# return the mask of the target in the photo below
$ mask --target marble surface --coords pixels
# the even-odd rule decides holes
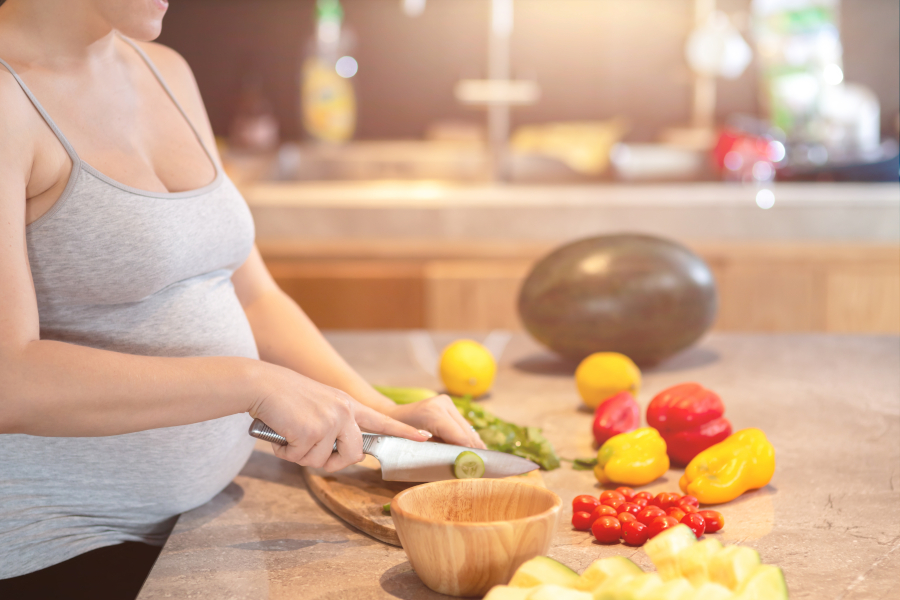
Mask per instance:
[[[782,566],[793,599],[850,600],[894,598],[900,575],[900,338],[824,335],[755,335],[713,334],[696,347],[647,372],[638,401],[645,407],[654,394],[672,384],[695,380],[721,393],[735,429],[753,426],[763,428],[776,448],[777,469],[771,484],[721,507],[727,527],[718,535],[723,542],[745,544],[757,549],[765,562]],[[402,549],[387,546],[354,530],[322,508],[306,490],[298,468],[271,455],[262,443],[236,480],[207,504],[181,516],[141,593],[140,600],[167,598],[217,599],[429,599],[445,597],[426,589],[412,570]],[[564,458],[592,456],[591,415],[581,410],[572,379],[573,367],[555,359],[521,334],[512,337],[503,353],[494,391],[484,405],[509,421],[540,425]],[[374,384],[439,386],[421,357],[429,355],[428,342],[438,349],[455,336],[388,332],[380,333],[335,333],[328,336],[342,354]],[[566,507],[549,555],[580,571],[596,558],[624,554],[648,570],[650,564],[642,550],[621,545],[603,546],[569,526],[571,498],[582,493],[599,493],[592,474],[565,467],[543,474],[548,487],[560,495]],[[651,491],[676,491],[680,470],[674,470],[645,488]],[[505,337],[493,334],[492,345],[501,346]]]

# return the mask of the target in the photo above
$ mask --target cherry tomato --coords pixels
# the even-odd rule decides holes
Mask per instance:
[[[623,526],[628,522],[637,520],[634,514],[627,512],[622,512],[617,515],[617,518]]]
[[[594,520],[591,514],[584,511],[579,511],[572,514],[572,526],[576,529],[582,531],[589,531]]]
[[[609,516],[601,516],[592,525],[591,530],[595,538],[602,543],[616,543],[619,541],[621,532],[621,524],[615,517]]]
[[[633,497],[635,493],[633,489],[629,487],[623,486],[616,489],[615,491],[619,493],[624,497],[626,501],[630,501],[632,497]]]
[[[699,510],[699,508],[689,504],[678,503],[680,504],[677,507],[687,514],[692,513],[697,513]]]
[[[642,508],[648,506],[648,501],[646,498],[640,497],[642,498],[635,497],[631,499],[631,503],[635,504]]]
[[[680,523],[682,519],[685,515],[687,513],[678,507],[670,507],[666,512],[667,515],[673,517]]]
[[[648,531],[648,527],[639,521],[629,521],[622,524],[622,536],[626,544],[634,546],[641,546],[647,541],[649,533]]]
[[[654,506],[648,506],[641,510],[636,516],[637,520],[642,523],[649,526],[653,520],[659,517],[666,516],[665,511],[658,507]]]
[[[648,527],[649,538],[652,538],[667,529],[678,525],[678,521],[669,516],[661,516],[653,520]]]
[[[680,523],[687,525],[694,533],[698,539],[703,535],[706,525],[705,519],[698,513],[690,513],[685,515],[680,521]]]
[[[625,496],[619,492],[614,490],[606,490],[601,493],[599,497],[601,504],[605,500],[609,498],[620,498],[625,502]]]
[[[676,504],[681,497],[677,494],[663,492],[656,495],[650,502],[651,505],[657,506],[665,510]]]
[[[708,533],[713,533],[720,530],[724,527],[724,517],[719,512],[712,510],[702,510],[697,513],[705,520],[705,531]]]
[[[612,507],[612,508],[616,509],[616,512],[620,512],[618,510],[621,505],[625,503],[625,499],[620,496],[622,495],[618,495],[613,497],[608,497],[601,500],[601,504]]]
[[[643,499],[645,506],[654,496],[649,492],[643,490],[642,492],[638,492],[634,494],[630,501],[636,504],[638,499]]]
[[[617,515],[617,511],[611,507],[604,505],[600,505],[593,510],[592,514],[591,512],[592,521],[597,519],[603,516],[611,516],[615,517]]]
[[[588,495],[579,495],[574,498],[573,503],[573,512],[586,512],[591,513],[600,504],[600,500],[596,497]]]
[[[695,507],[699,507],[699,502],[697,498],[693,496],[689,495],[685,495],[680,499],[679,504],[686,503],[684,504],[689,504]]]
[[[629,502],[625,502],[617,508],[618,512],[625,512],[636,515],[643,509],[639,505]]]

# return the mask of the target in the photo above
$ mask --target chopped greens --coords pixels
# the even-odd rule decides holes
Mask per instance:
[[[543,435],[540,429],[535,427],[523,427],[504,421],[485,410],[468,396],[464,397],[451,397],[456,407],[462,415],[475,429],[488,449],[505,452],[531,460],[546,470],[552,470],[560,467],[560,460],[551,444]],[[437,393],[425,394],[426,390],[415,388],[391,388],[375,386],[376,390],[399,404],[405,404],[422,398],[433,397]]]

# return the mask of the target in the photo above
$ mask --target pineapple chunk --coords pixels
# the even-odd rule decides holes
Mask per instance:
[[[634,576],[639,575],[643,573],[642,569],[632,561],[624,557],[617,556],[597,560],[588,566],[581,575],[575,587],[579,589],[592,592],[607,580],[607,579],[616,575],[627,574]]]
[[[629,573],[621,573],[612,575],[592,591],[593,600],[621,600],[621,590],[632,580],[643,576],[643,573],[636,575]]]
[[[656,587],[644,596],[642,600],[694,600],[695,589],[685,578],[678,578],[663,583],[660,587]]]
[[[779,567],[772,565],[760,565],[742,583],[734,597],[735,600],[788,600],[788,592],[783,572]]]
[[[731,599],[733,595],[732,591],[725,587],[715,583],[707,582],[696,588],[691,600],[724,600]]]
[[[662,580],[657,573],[645,573],[634,577],[621,586],[619,590],[618,600],[642,600],[653,590],[664,585]]]
[[[696,536],[686,525],[680,524],[662,532],[647,542],[644,546],[644,550],[656,567],[659,574],[664,581],[675,579],[681,577],[677,557],[684,550],[697,543]]]
[[[553,584],[545,584],[535,588],[531,588],[526,600],[593,600],[590,593],[569,588]]]
[[[695,544],[690,546],[681,552],[678,556],[678,565],[681,575],[689,580],[694,587],[698,587],[710,580],[708,570],[708,565],[710,560],[713,555],[722,550],[723,546],[718,540],[712,539],[705,539]]]
[[[492,588],[484,598],[484,600],[526,600],[534,588],[520,588],[497,585]]]
[[[728,546],[711,556],[709,561],[708,570],[710,581],[724,586],[735,591],[760,565],[761,561],[757,551],[745,546]]]
[[[524,563],[517,569],[508,585],[512,587],[523,588],[530,588],[545,584],[554,584],[564,587],[574,588],[579,580],[578,574],[565,565],[545,556],[538,556]]]

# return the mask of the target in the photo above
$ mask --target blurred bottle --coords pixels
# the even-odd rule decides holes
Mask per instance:
[[[763,101],[769,120],[786,134],[790,163],[806,163],[821,165],[827,162],[857,159],[880,153],[880,110],[876,96],[864,86],[845,83],[839,29],[840,0],[753,0],[754,35],[761,74]]]
[[[357,67],[355,59],[344,55],[352,46],[352,38],[342,29],[343,9],[339,0],[317,0],[316,6],[317,22],[316,35],[311,43],[302,67],[301,80],[301,112],[304,129],[312,138],[325,142],[338,143],[352,139],[356,124],[356,97],[350,78],[355,75]]]

